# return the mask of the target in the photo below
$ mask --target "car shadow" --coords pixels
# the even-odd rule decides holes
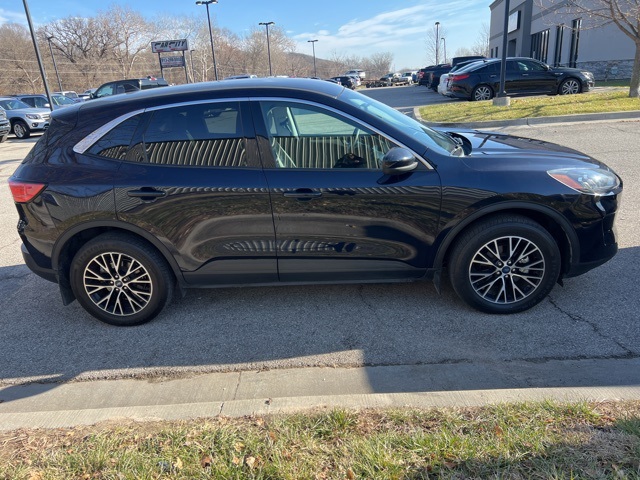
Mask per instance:
[[[136,376],[184,375],[193,373],[311,367],[346,367],[365,366],[372,393],[459,390],[569,386],[606,386],[618,381],[606,375],[586,372],[592,360],[629,360],[639,358],[640,326],[637,321],[638,301],[636,279],[640,277],[640,247],[623,248],[612,261],[585,275],[565,281],[565,287],[556,286],[547,300],[527,312],[506,316],[482,314],[465,306],[447,284],[439,296],[431,283],[265,287],[191,290],[149,324],[127,328],[111,327],[91,318],[76,302],[63,308],[57,286],[35,276],[23,265],[0,267],[0,386],[0,402],[38,394],[67,381]],[[572,375],[548,374],[548,370],[535,367],[546,363],[574,361]],[[636,369],[634,384],[640,384],[640,369]],[[14,388],[10,385],[35,384],[29,388]],[[403,379],[392,373],[401,366]]]

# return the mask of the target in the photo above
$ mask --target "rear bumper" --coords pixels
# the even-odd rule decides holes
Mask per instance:
[[[48,268],[40,266],[35,260],[24,244],[22,244],[21,249],[24,261],[28,268],[34,273],[44,279],[56,283],[58,283],[56,272],[52,268]]]

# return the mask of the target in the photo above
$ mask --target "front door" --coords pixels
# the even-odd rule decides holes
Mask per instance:
[[[331,281],[378,281],[382,279],[418,278],[424,275],[439,217],[440,199],[440,183],[438,174],[423,163],[414,171],[398,177],[385,177],[380,167],[383,155],[395,145],[393,141],[362,124],[335,111],[318,105],[283,100],[260,102],[260,107],[253,109],[257,121],[263,120],[268,137],[259,147],[265,166],[265,171],[272,202],[278,257],[279,279],[284,282]]]

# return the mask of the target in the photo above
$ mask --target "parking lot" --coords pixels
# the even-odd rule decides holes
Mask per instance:
[[[431,283],[245,288],[189,291],[185,300],[176,301],[151,323],[133,328],[116,328],[98,322],[86,314],[77,303],[63,308],[57,286],[32,275],[22,262],[16,226],[17,217],[6,181],[37,138],[20,141],[12,138],[0,146],[0,252],[0,352],[0,384],[21,383],[29,380],[50,381],[69,379],[124,378],[153,375],[180,376],[197,372],[244,371],[309,367],[445,365],[452,364],[497,365],[516,376],[525,374],[522,365],[558,360],[633,359],[640,355],[639,299],[637,282],[640,272],[639,172],[636,149],[640,139],[637,121],[505,128],[507,132],[543,139],[579,149],[607,163],[621,175],[625,183],[624,201],[617,217],[621,251],[611,262],[581,277],[566,280],[564,287],[556,286],[549,298],[528,312],[509,316],[491,316],[474,311],[462,303],[447,285],[440,296]],[[419,86],[370,90],[380,95],[397,94],[406,107],[422,98],[439,98]]]

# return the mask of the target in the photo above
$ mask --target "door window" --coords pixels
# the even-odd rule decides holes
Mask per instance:
[[[269,137],[276,168],[310,169],[355,168],[378,169],[386,152],[396,145],[384,137],[356,122],[331,111],[310,105],[285,102],[261,102],[261,109]]]
[[[154,111],[143,136],[144,152],[143,156],[149,163],[211,167],[257,167],[246,153],[240,106],[239,102],[225,102],[180,106]]]

